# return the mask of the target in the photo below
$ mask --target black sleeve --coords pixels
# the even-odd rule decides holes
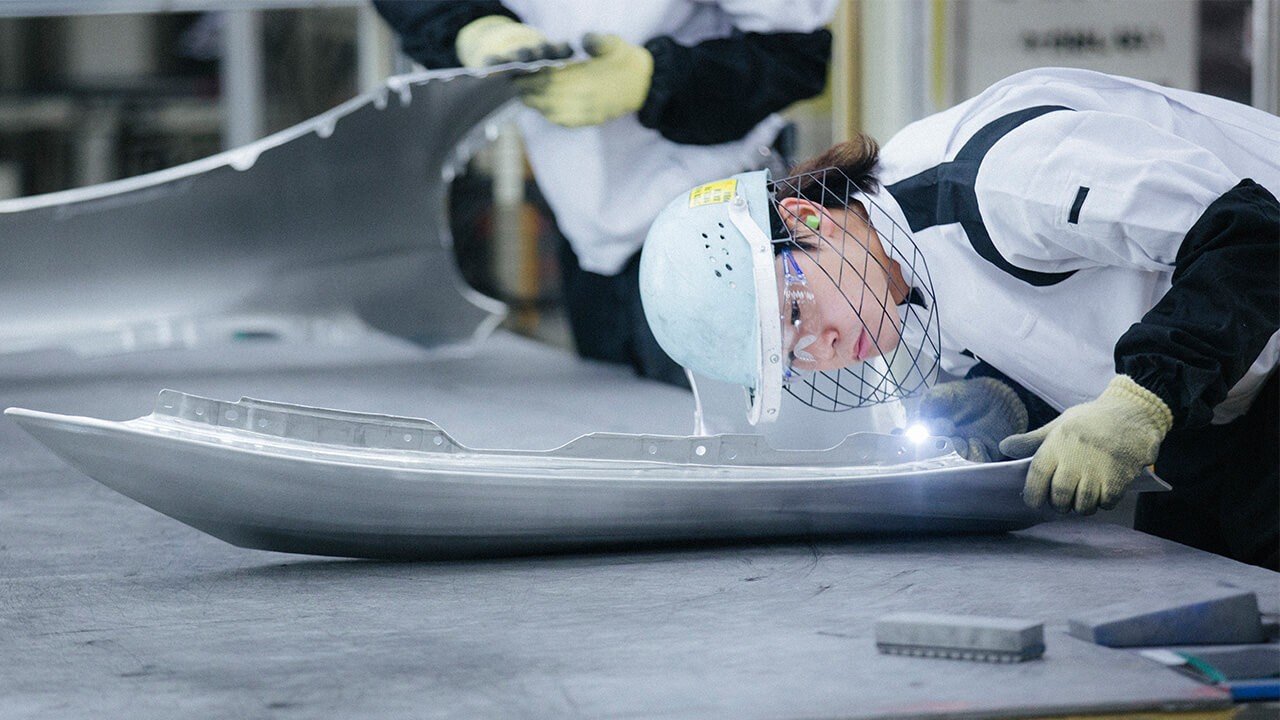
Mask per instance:
[[[1176,259],[1171,288],[1162,299],[1120,338],[1115,350],[1116,368],[1163,399],[1173,412],[1175,429],[1208,425],[1214,408],[1254,362],[1280,325],[1280,202],[1265,188],[1247,179],[1210,204],[1185,237]]]
[[[498,1],[476,1],[460,2],[445,0],[373,0],[374,7],[400,39],[402,49],[405,54],[428,69],[453,68],[462,65],[455,51],[455,43],[458,32],[467,24],[484,16],[503,15],[518,20],[516,16]]]
[[[1022,401],[1028,413],[1028,430],[1034,430],[1046,424],[1057,417],[1060,413],[1041,398],[984,361],[980,361],[966,373],[965,379],[984,377],[996,379],[1008,385]]]
[[[655,60],[651,90],[639,112],[639,121],[672,141],[687,144],[715,144],[740,139],[768,115],[802,99],[816,95],[824,89],[831,50],[831,34],[824,29],[809,33],[738,33],[730,37],[705,41],[693,46],[682,46],[665,36],[652,39],[645,44]]]

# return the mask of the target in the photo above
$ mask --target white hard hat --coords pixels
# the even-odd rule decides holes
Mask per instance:
[[[773,181],[767,170],[748,172],[697,187],[673,200],[654,220],[641,252],[639,275],[641,299],[649,326],[661,347],[676,362],[697,374],[746,387],[750,423],[776,421],[783,392],[814,409],[836,412],[891,401],[916,393],[935,380],[940,367],[940,332],[932,284],[925,259],[910,234],[866,192],[851,189],[855,184],[837,168],[825,168]],[[911,292],[894,307],[880,305],[882,311],[893,313],[894,342],[866,360],[834,370],[800,371],[792,364],[815,337],[799,335],[799,319],[782,317],[782,305],[789,305],[792,315],[814,296],[794,257],[805,255],[816,264],[819,252],[838,258],[841,270],[865,280],[869,261],[868,248],[882,242],[890,261],[898,266]],[[808,220],[775,204],[775,192],[785,197],[803,197],[806,185],[822,207],[856,206],[867,218],[846,228],[830,214],[818,222],[835,223],[833,239],[814,233],[821,246],[812,249],[797,241],[790,225],[808,225]],[[879,329],[867,325],[851,297],[843,298],[871,338],[880,338]],[[843,295],[836,275],[818,275],[812,282],[834,283]],[[775,249],[781,251],[784,263],[781,275],[775,262]],[[780,274],[787,297],[779,298]],[[862,249],[846,256],[846,248]]]
[[[699,186],[673,200],[654,220],[642,250],[639,272],[640,293],[646,318],[659,344],[677,363],[701,375],[744,386],[748,392],[748,417],[752,424],[776,420],[782,392],[783,363],[777,284],[770,230],[769,172],[762,169]]]

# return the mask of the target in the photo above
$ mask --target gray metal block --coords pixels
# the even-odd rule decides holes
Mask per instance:
[[[876,621],[875,630],[877,648],[882,653],[999,662],[1019,662],[1040,657],[1044,651],[1043,623],[1019,619],[907,612],[891,614]]]
[[[1234,589],[1217,590],[1194,592],[1184,591],[1156,598],[1124,602],[1096,609],[1069,620],[1069,632],[1072,636],[1110,647],[1134,647],[1180,645],[1256,643],[1265,640],[1256,594]]]

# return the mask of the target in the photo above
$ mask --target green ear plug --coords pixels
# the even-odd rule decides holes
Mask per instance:
[[[805,225],[816,232],[818,231],[821,223],[821,218],[815,215],[806,217],[804,221]]]

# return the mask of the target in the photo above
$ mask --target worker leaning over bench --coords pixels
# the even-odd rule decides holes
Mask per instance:
[[[641,289],[646,315],[661,346],[677,361],[698,373],[746,386],[753,418],[776,418],[782,389],[813,407],[837,411],[885,399],[879,391],[886,377],[907,390],[936,366],[957,380],[928,388],[912,412],[975,461],[1034,456],[1023,492],[1027,504],[1086,514],[1115,505],[1131,481],[1150,463],[1174,490],[1140,496],[1134,523],[1139,530],[1277,570],[1280,443],[1276,366],[1280,350],[1280,205],[1280,118],[1230,101],[1090,71],[1043,68],[1014,75],[954,108],[913,123],[880,148],[866,136],[838,146],[777,180],[760,170],[696,188],[674,200],[651,227],[641,259]]]

